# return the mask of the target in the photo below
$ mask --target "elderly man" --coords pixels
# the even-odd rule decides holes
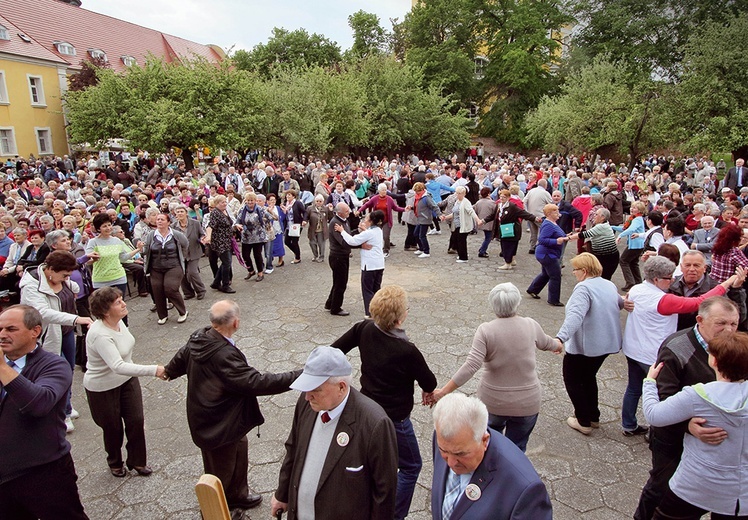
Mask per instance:
[[[715,337],[726,332],[731,333],[737,330],[739,315],[735,303],[725,297],[712,297],[702,302],[699,308],[696,325],[678,332],[668,337],[660,348],[655,365],[664,364],[656,381],[661,402],[675,394],[687,386],[715,381],[715,371],[709,366],[707,350],[709,342]],[[705,419],[695,417],[690,421],[664,427],[650,427],[650,449],[652,453],[652,467],[649,478],[642,491],[637,509],[634,514],[634,520],[648,520],[652,518],[658,505],[668,488],[668,482],[678,466],[683,449],[683,440],[686,430],[704,442],[717,445],[726,438],[726,433],[720,428],[704,428]]]
[[[63,357],[46,351],[37,343],[42,331],[42,317],[35,308],[24,305],[15,305],[0,314],[0,428],[0,517],[10,519],[65,519],[78,520],[87,519],[78,492],[75,469],[70,453],[70,443],[66,440],[65,413],[66,398],[72,382],[72,372]]]
[[[737,192],[744,186],[748,186],[748,168],[746,168],[744,159],[740,158],[736,160],[734,167],[730,168],[725,176],[723,185],[728,188],[730,188],[733,192]]]
[[[553,200],[551,195],[547,190],[547,179],[541,179],[537,181],[537,186],[529,190],[524,199],[525,209],[539,219],[544,217],[543,208],[548,204],[553,204]],[[527,220],[530,227],[530,245],[529,254],[534,254],[539,230],[539,224],[534,221]]]
[[[348,316],[349,312],[341,309],[348,280],[351,248],[343,238],[340,232],[335,231],[335,226],[340,225],[350,234],[350,228],[347,219],[350,214],[350,208],[346,203],[340,202],[335,208],[335,214],[329,221],[329,253],[328,260],[332,273],[332,287],[324,308],[332,314],[340,316]]]
[[[693,231],[693,240],[690,246],[692,250],[698,250],[704,254],[708,265],[711,265],[711,252],[719,230],[715,228],[715,219],[710,215],[703,215],[700,220],[700,228]]]
[[[288,520],[330,520],[351,519],[392,520],[395,509],[398,452],[394,427],[384,410],[379,405],[350,386],[352,367],[340,350],[327,346],[315,348],[308,358],[302,375],[292,383],[292,388],[303,392],[296,405],[291,431],[285,445],[286,453],[280,472],[278,487],[271,501],[271,512],[274,518],[279,511],[288,511]]]
[[[432,519],[437,520],[511,520],[521,518],[537,520],[551,520],[552,509],[546,488],[527,457],[507,437],[487,428],[488,414],[485,404],[476,398],[453,392],[438,401],[433,412],[435,429],[433,453],[434,464],[431,497]]]
[[[707,263],[705,254],[698,250],[694,250],[684,252],[681,258],[680,266],[682,275],[675,277],[668,291],[669,293],[687,297],[700,296],[708,292],[718,284],[715,280],[706,275]],[[697,313],[679,313],[678,320],[677,330],[693,327],[696,323]]]
[[[222,482],[230,509],[249,509],[261,504],[262,496],[249,491],[247,480],[248,462],[248,441],[246,435],[251,429],[265,423],[256,396],[278,394],[289,390],[290,384],[302,371],[294,371],[276,374],[261,373],[249,365],[245,356],[238,348],[232,337],[239,328],[240,320],[238,303],[227,300],[215,302],[210,310],[210,326],[195,331],[165,368],[165,378],[173,379],[186,374],[188,378],[187,401],[187,419],[193,441],[201,450],[205,472],[217,476]]]

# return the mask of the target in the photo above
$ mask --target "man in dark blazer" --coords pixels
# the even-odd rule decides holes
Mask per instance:
[[[325,307],[331,314],[341,316],[348,316],[349,312],[342,309],[342,305],[349,275],[349,262],[351,247],[342,237],[341,233],[335,231],[335,225],[340,224],[349,234],[351,231],[347,219],[350,213],[350,207],[345,203],[340,201],[334,209],[335,214],[329,221],[329,253],[328,260],[332,273],[332,286]]]
[[[221,479],[229,508],[246,510],[261,504],[262,496],[249,490],[247,479],[248,467],[248,441],[246,435],[251,429],[265,422],[256,396],[278,394],[289,390],[291,382],[301,374],[299,370],[276,374],[259,372],[248,364],[246,357],[236,346],[232,337],[239,327],[239,307],[234,301],[222,300],[210,307],[210,326],[195,331],[165,368],[165,379],[174,379],[186,374],[188,378],[187,395],[187,419],[193,441],[201,450],[205,473],[209,473]]]
[[[723,186],[728,187],[735,193],[738,193],[741,187],[748,186],[748,168],[744,167],[745,160],[741,158],[736,160],[735,167],[730,168],[725,176]]]
[[[487,428],[488,412],[484,404],[476,398],[457,393],[446,395],[437,404],[433,412],[435,428],[433,457],[434,461],[431,506],[433,520],[548,520],[552,520],[552,509],[546,489],[527,457],[510,441],[502,435]]]
[[[271,512],[273,517],[280,511],[288,511],[288,520],[296,520],[301,512],[313,510],[315,520],[363,519],[390,520],[394,517],[398,457],[395,430],[391,421],[379,405],[350,386],[352,367],[341,350],[324,345],[313,350],[306,363],[303,374],[290,386],[303,392],[296,406],[291,432],[285,445],[286,453],[280,472],[278,487],[271,501]]]

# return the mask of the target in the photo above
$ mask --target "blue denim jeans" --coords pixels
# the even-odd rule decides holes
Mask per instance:
[[[417,224],[415,228],[414,234],[417,238],[419,249],[424,253],[430,254],[430,250],[429,243],[427,237],[427,233],[429,229],[429,225]]]
[[[488,426],[503,435],[514,443],[522,452],[526,452],[526,447],[537,420],[538,414],[527,416],[508,416],[489,414]]]
[[[422,461],[416,436],[409,417],[401,421],[394,421],[398,451],[398,471],[395,516],[395,520],[404,519],[408,514],[417,481],[422,465]]]
[[[484,230],[484,239],[479,249],[479,254],[486,254],[491,241],[493,235],[493,231],[491,230]]]
[[[638,405],[642,394],[642,390],[643,380],[647,375],[649,368],[646,364],[634,360],[626,356],[628,368],[628,383],[624,394],[622,406],[622,429],[628,431],[635,430],[638,425],[636,414]]]

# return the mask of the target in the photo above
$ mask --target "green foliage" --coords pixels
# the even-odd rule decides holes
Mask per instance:
[[[237,68],[258,73],[265,78],[270,78],[275,70],[282,69],[298,69],[317,66],[326,67],[339,63],[341,59],[341,52],[339,46],[327,38],[316,33],[310,35],[305,29],[299,29],[292,31],[276,27],[267,43],[256,45],[251,51],[239,50],[234,53],[232,58]]]
[[[690,151],[736,151],[748,145],[748,83],[745,79],[745,72],[748,68],[748,15],[744,14],[731,20],[726,26],[715,22],[707,24],[692,35],[684,49],[683,74],[677,100],[679,119],[673,122],[674,133],[685,140]]]
[[[683,46],[694,30],[711,21],[722,23],[739,13],[748,11],[748,3],[743,0],[728,1],[680,0],[661,0],[654,2],[647,0],[575,0],[569,4],[580,23],[581,29],[576,40],[577,50],[589,58],[602,54],[610,55],[613,60],[625,63],[628,68],[638,70],[646,74],[653,74],[666,79],[677,79],[680,74],[680,63],[683,57]]]
[[[658,115],[663,113],[663,105],[670,94],[666,85],[653,81],[640,73],[626,70],[625,66],[606,57],[599,57],[574,75],[574,79],[563,86],[558,96],[543,98],[537,109],[529,113],[526,122],[531,142],[553,151],[580,153],[611,145],[618,146],[622,153],[629,153],[633,161],[646,150],[665,144],[668,139]]]
[[[381,27],[379,16],[360,10],[348,17],[348,24],[353,31],[354,41],[350,50],[346,53],[349,58],[354,60],[385,53],[389,50],[390,36],[385,29]]]

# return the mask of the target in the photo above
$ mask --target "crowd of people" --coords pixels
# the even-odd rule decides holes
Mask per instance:
[[[647,435],[652,451],[652,469],[634,518],[698,518],[705,511],[740,518],[741,472],[715,471],[706,476],[737,490],[709,496],[685,484],[701,463],[742,462],[735,446],[740,443],[748,349],[746,300],[745,280],[748,263],[748,170],[741,159],[719,179],[720,168],[704,158],[647,157],[631,169],[599,158],[507,155],[460,161],[454,156],[426,162],[413,155],[406,158],[275,159],[230,154],[210,167],[189,169],[176,156],[139,154],[128,162],[121,156],[7,161],[0,198],[0,295],[6,307],[0,321],[0,439],[25,434],[31,459],[0,449],[0,505],[22,518],[53,518],[49,504],[33,503],[22,484],[59,477],[57,517],[84,518],[65,432],[75,430],[71,386],[76,363],[85,371],[83,383],[92,419],[102,429],[107,464],[112,476],[149,475],[139,377],[188,378],[187,415],[192,438],[201,451],[205,470],[221,478],[229,506],[237,512],[257,506],[263,498],[248,487],[247,432],[264,421],[256,396],[300,390],[272,509],[297,518],[406,518],[423,461],[410,418],[416,382],[423,391],[422,403],[434,407],[432,516],[439,519],[484,518],[491,506],[497,518],[512,518],[517,507],[536,519],[552,517],[547,491],[524,454],[541,409],[540,384],[536,370],[536,350],[564,353],[562,378],[574,411],[565,424],[587,436],[601,426],[596,376],[608,355],[624,352],[629,381],[622,399],[621,430],[624,436]],[[333,283],[324,307],[334,316],[349,316],[343,307],[353,247],[360,249],[363,318],[331,346],[312,350],[304,369],[265,375],[252,368],[232,337],[239,328],[239,306],[225,299],[211,306],[210,325],[193,332],[185,346],[164,366],[133,363],[135,340],[128,328],[127,296],[151,297],[157,325],[165,325],[173,308],[179,324],[189,320],[189,300],[207,297],[199,260],[205,256],[211,271],[209,289],[234,295],[234,267],[247,270],[243,280],[261,282],[288,263],[297,266],[306,256],[305,235],[313,263],[328,262]],[[547,286],[547,304],[566,308],[563,326],[551,337],[534,318],[519,315],[523,292],[513,283],[498,283],[487,297],[496,319],[478,326],[465,362],[442,387],[403,328],[408,312],[407,294],[399,285],[382,285],[387,259],[398,250],[390,232],[399,224],[408,232],[400,251],[413,253],[427,265],[432,253],[428,238],[449,225],[448,250],[458,264],[487,262],[497,248],[496,274],[528,268],[516,263],[524,230],[540,271],[524,292],[536,300]],[[362,352],[361,392],[352,387],[351,366],[344,354],[357,347]],[[476,399],[453,393],[483,367]],[[561,280],[568,258],[577,284],[564,304]],[[641,396],[651,428],[638,423],[637,410]],[[343,488],[351,499],[325,510]],[[623,287],[610,281],[620,265]],[[567,244],[576,241],[576,255],[566,254]],[[499,472],[494,484],[486,472]],[[33,422],[23,418],[30,406]]]

